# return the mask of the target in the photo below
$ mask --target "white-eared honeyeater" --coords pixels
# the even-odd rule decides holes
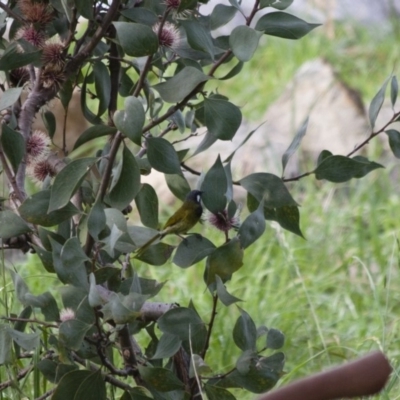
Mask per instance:
[[[180,235],[185,234],[200,221],[203,210],[201,203],[201,194],[204,192],[197,190],[193,190],[188,193],[184,202],[181,206],[166,222],[162,230],[143,245],[136,251],[136,256],[140,256],[150,245],[158,239],[161,239],[167,235],[172,234]]]

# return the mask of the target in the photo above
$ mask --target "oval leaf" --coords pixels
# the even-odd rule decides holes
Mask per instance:
[[[52,187],[49,207],[47,212],[50,213],[53,211],[58,210],[66,206],[73,195],[79,187],[84,178],[96,161],[96,158],[81,158],[73,161],[67,165],[57,174]]]
[[[10,162],[12,167],[14,171],[17,171],[18,167],[22,160],[25,154],[25,142],[21,134],[9,128],[6,124],[2,124],[1,129],[1,144],[4,152]]]
[[[396,130],[392,129],[388,130],[384,132],[388,135],[389,140],[389,144],[391,149],[393,153],[396,158],[400,158],[400,132]]]
[[[158,91],[162,99],[167,102],[172,103],[180,102],[182,100],[192,92],[197,86],[211,78],[206,75],[194,67],[189,66],[184,68],[178,73],[170,79],[165,82],[160,83],[153,86],[154,89]]]
[[[123,22],[113,22],[117,32],[118,39],[125,53],[131,56],[140,57],[150,55],[156,53],[159,45],[157,36],[149,26],[137,23]]]
[[[298,39],[306,35],[312,30],[321,24],[310,24],[299,18],[287,13],[281,12],[271,12],[261,17],[256,24],[255,29],[263,32],[268,35],[275,36],[287,39]]]
[[[206,238],[198,235],[189,235],[185,240],[180,243],[174,256],[173,261],[176,265],[182,268],[187,268],[195,264],[200,261],[211,253],[215,249],[215,245],[210,241]]]
[[[239,60],[245,62],[250,60],[253,56],[257,48],[259,40],[263,33],[255,30],[247,26],[242,25],[236,27],[232,32],[229,38],[229,43],[234,54]]]
[[[0,211],[0,239],[6,239],[18,236],[31,231],[29,227],[22,218],[10,210]]]
[[[158,220],[158,198],[156,193],[153,187],[145,182],[142,186],[139,192],[135,198],[135,202],[140,216],[141,221],[143,225],[155,229],[157,229],[159,223]]]
[[[145,121],[145,114],[143,106],[139,99],[133,96],[130,96],[125,99],[124,105],[125,109],[123,110],[119,110],[115,113],[113,118],[116,126],[124,135],[128,137],[131,141],[140,146],[141,145],[142,131],[143,126]]]
[[[202,196],[202,200],[206,208],[211,212],[215,214],[224,210],[227,202],[226,194],[228,187],[228,185],[226,173],[221,161],[220,156],[219,156],[214,164],[206,174],[202,183],[201,188],[203,192]]]
[[[388,78],[374,97],[371,102],[368,113],[369,114],[369,118],[372,129],[373,129],[380,110],[383,104],[385,96],[386,89],[388,82],[389,78]]]
[[[117,130],[115,127],[111,127],[106,125],[96,125],[89,128],[82,133],[77,140],[74,145],[74,150],[90,140],[96,139],[104,136],[116,134]]]
[[[123,149],[121,170],[118,179],[111,189],[106,199],[111,203],[112,207],[122,210],[123,209],[130,204],[140,190],[140,170],[136,160],[131,151],[125,146]]]
[[[175,149],[171,143],[165,139],[161,138],[151,137],[146,138],[147,148],[147,152],[148,160],[152,167],[158,171],[168,174],[181,174],[180,161]]]
[[[205,123],[209,131],[216,137],[221,140],[231,140],[234,136],[240,126],[242,119],[242,114],[239,108],[228,101],[219,99],[207,98],[204,102]]]
[[[51,194],[50,190],[43,190],[27,198],[19,208],[19,212],[22,218],[28,222],[46,227],[57,225],[73,216],[80,211],[70,202],[65,206],[58,210],[47,213],[49,206],[50,198]]]
[[[241,244],[244,249],[251,245],[253,243],[260,237],[261,237],[265,230],[266,225],[263,212],[262,206],[248,216],[241,225],[239,229],[238,234]]]

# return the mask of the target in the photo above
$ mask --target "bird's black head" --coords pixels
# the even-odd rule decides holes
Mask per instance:
[[[190,191],[186,197],[186,201],[192,201],[198,204],[200,204],[201,200],[201,196],[203,192],[199,190],[192,190],[191,193]]]

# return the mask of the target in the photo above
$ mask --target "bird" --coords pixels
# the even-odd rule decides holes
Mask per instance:
[[[169,218],[160,232],[149,240],[143,245],[137,249],[135,257],[141,256],[148,247],[158,239],[161,239],[167,235],[171,234],[175,234],[179,236],[186,233],[198,223],[202,215],[203,211],[201,203],[201,196],[203,192],[199,190],[192,190],[187,195],[181,207]]]

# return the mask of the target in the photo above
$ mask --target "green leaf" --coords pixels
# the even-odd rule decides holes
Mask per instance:
[[[33,51],[21,53],[18,49],[17,42],[9,46],[3,54],[0,60],[0,70],[5,71],[10,71],[24,66],[30,64],[35,64],[36,66],[40,64],[41,55],[41,51]]]
[[[73,195],[77,191],[86,175],[97,160],[97,158],[81,158],[73,161],[64,167],[56,176],[51,190],[51,194],[49,206],[47,213],[51,213],[52,211],[59,210],[66,206]]]
[[[181,347],[182,341],[175,335],[167,333],[163,333],[158,342],[155,354],[152,357],[152,359],[160,359],[169,358],[176,354]]]
[[[75,399],[75,395],[81,385],[87,378],[93,374],[93,373],[87,370],[74,370],[63,375],[58,384],[52,396],[52,400],[68,400]]]
[[[93,20],[93,2],[90,0],[75,0],[74,2],[77,9],[80,15],[86,19],[91,20]]]
[[[208,256],[206,263],[206,268],[204,276],[205,281],[208,287],[215,282],[217,274],[224,283],[231,278],[232,274],[242,267],[243,263],[243,251],[239,239],[236,237],[218,248]]]
[[[143,7],[136,7],[134,8],[124,9],[120,11],[121,14],[132,21],[150,26],[152,26],[156,24],[158,20],[156,14],[152,11]]]
[[[167,369],[163,368],[155,368],[140,366],[138,367],[140,375],[144,380],[144,381],[152,386],[157,390],[161,392],[167,392],[175,390],[183,389],[184,385],[177,377],[173,372]]]
[[[46,292],[38,296],[35,296],[29,293],[26,294],[25,297],[26,302],[32,307],[39,307],[45,318],[45,321],[59,321],[59,312],[57,304],[55,299],[50,292]]]
[[[158,218],[158,198],[156,193],[153,187],[145,182],[141,188],[135,199],[136,206],[138,210],[142,224],[145,226],[155,229],[157,229],[159,223]]]
[[[242,119],[242,113],[238,107],[228,101],[219,99],[209,98],[205,98],[204,103],[205,123],[209,131],[217,138],[221,140],[231,140],[234,136],[240,126]]]
[[[243,187],[256,198],[259,202],[264,199],[264,206],[271,208],[286,206],[297,206],[297,204],[290,194],[283,182],[282,179],[273,174],[265,173],[254,173],[240,180],[239,184]]]
[[[87,331],[92,327],[92,325],[75,319],[71,319],[61,323],[59,329],[59,338],[60,342],[64,344],[68,349],[75,350],[79,350],[83,341]]]
[[[175,149],[171,143],[165,139],[157,137],[146,137],[147,149],[147,153],[148,159],[152,167],[158,171],[167,174],[181,174],[180,161]]]
[[[22,218],[13,212],[9,210],[0,211],[0,239],[6,239],[18,236],[31,231],[30,227],[28,226]]]
[[[93,63],[93,68],[95,88],[97,97],[99,102],[97,116],[101,116],[108,108],[110,100],[111,86],[110,74],[108,69],[104,63],[100,61]]]
[[[151,55],[157,52],[159,44],[157,36],[149,26],[137,23],[125,22],[113,22],[117,32],[118,39],[125,53],[134,57],[139,57]]]
[[[240,61],[245,62],[250,60],[253,56],[258,46],[259,40],[263,33],[255,30],[245,25],[241,25],[234,28],[229,38],[229,43],[234,54]]]
[[[79,241],[77,237],[72,237],[67,240],[62,248],[60,252],[60,259],[62,266],[63,277],[63,281],[71,284],[78,287],[81,287],[86,290],[89,288],[87,274],[85,266],[85,262],[89,260],[88,258],[82,249]],[[59,275],[61,270],[56,268],[57,274]]]
[[[241,61],[239,61],[227,74],[222,77],[218,78],[220,80],[227,80],[235,76],[240,73],[243,67],[244,63]]]
[[[263,8],[268,7],[272,7],[281,10],[283,10],[289,7],[293,2],[293,0],[260,0],[260,7]]]
[[[204,384],[204,389],[207,396],[208,400],[236,400],[236,397],[233,395],[227,390],[223,388],[216,386],[214,386],[207,384],[205,386]]]
[[[107,201],[109,201],[112,207],[122,210],[123,209],[130,204],[140,190],[140,170],[137,162],[131,151],[124,145],[122,156],[122,163],[119,176],[113,185],[107,197]]]
[[[284,344],[285,338],[284,334],[279,330],[277,329],[271,328],[270,330],[269,328],[267,335],[266,344],[267,348],[275,350],[282,348]]]
[[[52,112],[47,110],[42,113],[42,119],[50,139],[53,139],[56,129],[56,119],[53,113]]]
[[[286,151],[285,152],[282,157],[282,173],[284,172],[288,162],[290,158],[295,152],[299,147],[302,140],[306,133],[308,122],[308,118],[306,118],[306,119],[301,126],[297,132],[293,140]]]
[[[133,96],[128,96],[125,100],[124,105],[125,109],[116,111],[113,118],[115,124],[118,129],[134,143],[140,146],[142,137],[142,129],[145,122],[145,112],[142,104],[140,100]]]
[[[202,141],[198,146],[194,152],[192,156],[193,157],[203,152],[209,148],[218,140],[211,132],[207,131],[207,132]]]
[[[13,271],[13,270],[9,269],[9,272],[12,278],[17,298],[24,306],[28,306],[29,304],[27,303],[25,298],[28,293],[29,295],[29,289],[25,282],[20,275]]]
[[[58,225],[62,222],[70,218],[80,211],[70,202],[65,206],[60,209],[46,214],[49,207],[50,198],[51,194],[50,190],[43,190],[31,196],[26,199],[19,209],[19,212],[22,218],[28,222],[47,227]]]
[[[90,375],[85,379],[83,381],[79,387],[74,398],[76,400],[80,399],[89,400],[107,400],[107,395],[105,382],[103,378],[101,369],[100,369]]]
[[[276,353],[269,357],[254,356],[249,361],[248,368],[246,373],[241,373],[237,370],[229,375],[230,381],[243,388],[254,393],[262,393],[271,389],[277,382],[283,373],[284,357],[283,353]]]
[[[232,20],[238,10],[235,7],[223,5],[224,4],[217,4],[214,8],[211,14],[210,19],[210,29],[213,30],[225,25],[230,21]]]
[[[233,332],[233,338],[236,345],[243,351],[249,350],[254,351],[256,350],[257,330],[254,322],[248,313],[239,307],[241,315],[237,320],[234,327]]]
[[[398,82],[396,76],[392,76],[391,81],[391,101],[392,107],[394,107],[397,99],[398,93]]]
[[[162,243],[158,243],[151,246],[147,249],[139,256],[137,256],[138,259],[148,264],[158,266],[163,265],[167,262],[171,255],[175,247]]]
[[[380,89],[379,90],[372,100],[368,111],[369,118],[370,124],[372,129],[374,129],[376,120],[378,116],[380,110],[383,104],[385,97],[386,88],[389,80],[389,78],[387,78]]]
[[[242,300],[230,294],[227,290],[224,284],[221,279],[217,274],[216,276],[216,289],[218,296],[219,300],[226,306],[228,306]]]
[[[10,162],[13,169],[16,172],[25,154],[25,142],[21,134],[9,128],[6,124],[2,124],[1,129],[1,144],[4,152]]]
[[[265,230],[266,225],[264,217],[263,208],[263,202],[261,202],[259,207],[247,217],[241,225],[238,232],[238,236],[240,240],[241,246],[245,249],[261,237]]]
[[[90,235],[96,240],[98,240],[98,236],[104,229],[106,225],[106,218],[104,210],[104,206],[101,201],[97,201],[93,206],[89,214],[87,224]]]
[[[37,348],[40,344],[40,337],[41,333],[40,332],[32,333],[25,333],[9,328],[8,333],[14,342],[16,342],[18,345],[20,347],[27,351],[31,351]]]
[[[182,201],[184,201],[186,197],[187,193],[189,193],[191,189],[189,184],[184,176],[180,173],[181,174],[164,174],[167,185],[170,190],[174,195],[176,197]]]
[[[298,39],[306,35],[312,30],[321,24],[310,24],[299,18],[287,13],[281,12],[272,12],[262,16],[256,23],[255,29],[263,32],[268,35],[275,36],[287,39]]]
[[[276,221],[285,229],[291,232],[296,234],[301,237],[304,238],[299,225],[300,221],[300,217],[299,208],[296,206],[283,206],[276,209]]]
[[[75,143],[73,148],[74,150],[76,149],[85,143],[91,140],[96,139],[100,137],[111,135],[114,135],[117,131],[116,127],[112,127],[105,125],[94,125],[87,129],[80,135]]]
[[[391,149],[393,153],[396,158],[400,158],[400,132],[396,130],[392,129],[388,130],[384,132],[388,135],[389,140],[389,144]]]
[[[200,22],[195,19],[190,20],[180,20],[180,24],[182,25],[185,30],[190,47],[196,50],[203,51],[211,56],[213,60],[215,51],[210,31],[203,26]]]
[[[206,75],[202,72],[195,68],[190,66],[187,66],[171,78],[164,82],[154,85],[153,88],[158,91],[160,95],[163,100],[169,103],[175,103],[179,102],[184,99],[190,94],[202,83],[212,78]]]
[[[173,263],[182,268],[187,268],[195,264],[200,261],[214,251],[215,245],[210,241],[206,238],[198,235],[190,235],[181,242],[178,247],[173,259]]]
[[[203,192],[202,196],[202,200],[205,206],[208,210],[214,214],[221,212],[225,209],[227,201],[226,194],[228,187],[227,176],[219,155],[218,155],[217,159],[214,164],[206,174],[202,183],[201,188]]]
[[[372,162],[361,156],[357,156],[353,158],[338,155],[334,155],[326,158],[320,163],[314,172],[317,180],[325,179],[336,183],[345,182],[353,178],[360,178],[372,171],[378,168],[383,168],[383,166],[377,163]]]
[[[3,92],[2,93],[0,100],[0,111],[1,111],[10,107],[18,100],[21,94],[23,88],[22,87],[19,87],[15,88],[10,88]],[[1,126],[4,127],[4,125]]]

